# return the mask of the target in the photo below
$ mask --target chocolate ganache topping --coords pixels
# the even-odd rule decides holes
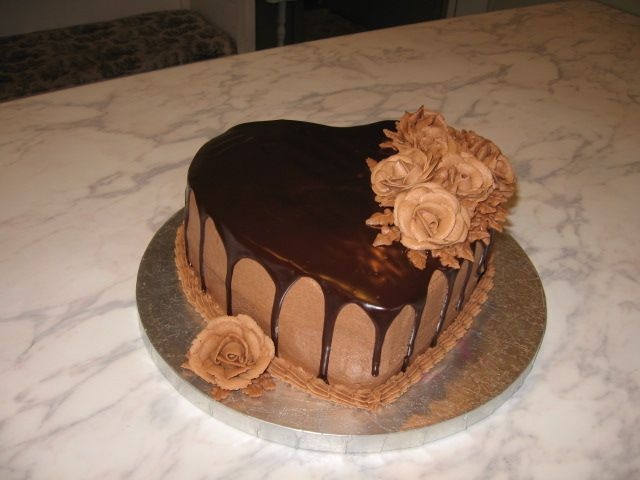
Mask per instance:
[[[371,192],[370,173],[364,158],[382,159],[394,152],[378,145],[385,140],[383,130],[394,128],[394,122],[388,121],[353,127],[333,127],[297,121],[277,120],[240,124],[205,144],[197,153],[188,171],[188,187],[194,194],[198,208],[200,226],[200,263],[203,258],[204,220],[212,218],[220,234],[228,257],[226,287],[228,313],[231,314],[231,279],[236,261],[246,257],[256,260],[267,269],[276,287],[271,323],[271,335],[277,350],[279,310],[287,290],[298,278],[307,276],[318,282],[325,294],[325,315],[319,376],[326,380],[334,325],[340,309],[348,303],[355,303],[365,310],[374,324],[376,336],[372,362],[372,375],[377,375],[384,336],[393,320],[406,305],[411,305],[415,313],[415,324],[405,360],[405,369],[412,354],[415,336],[426,300],[425,288],[435,270],[444,270],[450,292],[458,270],[443,268],[437,258],[429,258],[425,270],[416,269],[406,257],[406,248],[398,243],[382,247],[373,247],[376,232],[363,221],[379,208]],[[460,310],[465,287],[460,298],[451,303],[448,293],[443,303],[440,324],[431,344],[436,342],[449,302]],[[195,266],[200,273],[202,289],[206,290],[202,265]]]

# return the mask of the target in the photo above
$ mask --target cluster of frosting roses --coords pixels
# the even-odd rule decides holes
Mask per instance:
[[[405,114],[396,124],[396,131],[384,130],[387,139],[380,147],[394,149],[396,153],[378,162],[368,158],[367,162],[371,170],[371,182],[378,204],[386,209],[369,217],[367,224],[381,229],[373,245],[388,245],[399,240],[408,250],[408,257],[417,268],[425,268],[428,251],[445,265],[459,269],[459,259],[474,260],[471,245],[475,240],[489,241],[489,228],[500,231],[507,215],[503,205],[515,192],[515,178],[510,164],[495,144],[471,131],[459,131],[447,125],[440,114],[420,108],[417,112]]]

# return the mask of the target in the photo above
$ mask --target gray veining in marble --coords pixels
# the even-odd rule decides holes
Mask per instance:
[[[0,104],[0,477],[9,479],[138,478],[359,478],[623,479],[640,477],[640,257],[638,247],[640,189],[640,18],[597,3],[579,0],[408,26],[209,61]],[[138,331],[134,284],[140,259],[152,235],[182,203],[186,170],[197,147],[232,124],[255,119],[294,118],[344,126],[395,117],[422,104],[442,111],[450,123],[493,139],[512,160],[519,177],[518,199],[512,210],[510,232],[527,252],[541,276],[548,302],[548,327],[535,366],[519,392],[491,416],[463,432],[418,448],[372,455],[320,454],[266,442],[211,419],[175,392],[148,357]]]

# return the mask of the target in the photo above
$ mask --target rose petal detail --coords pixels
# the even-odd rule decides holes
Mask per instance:
[[[473,211],[478,204],[487,199],[495,187],[493,175],[490,169],[473,155],[469,153],[463,152],[462,153],[448,154],[443,157],[434,175],[436,181],[449,191],[457,196],[463,205]]]
[[[391,156],[377,163],[371,170],[371,182],[373,190],[379,197],[389,198],[393,199],[400,192],[407,189],[416,184],[426,182],[436,167],[436,163],[432,157],[415,148],[407,149],[402,152]]]
[[[415,250],[425,250],[438,249],[461,242],[466,240],[470,222],[470,218],[466,209],[462,207],[455,196],[436,183],[425,183],[415,186],[409,190],[401,193],[397,196],[394,206],[394,223],[399,228],[401,235],[401,243],[408,248]]]

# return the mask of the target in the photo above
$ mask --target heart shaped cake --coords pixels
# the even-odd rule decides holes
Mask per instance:
[[[208,322],[221,315],[249,315],[273,342],[275,355],[268,369],[271,374],[311,393],[361,408],[375,408],[394,400],[411,386],[464,335],[492,285],[491,232],[500,229],[505,213],[502,204],[512,195],[515,181],[508,162],[494,144],[472,132],[458,131],[446,125],[440,115],[422,109],[401,119],[351,127],[333,127],[288,119],[240,124],[205,144],[197,153],[189,169],[184,225],[179,230],[176,243],[176,259],[185,294]],[[237,372],[246,354],[232,354],[230,364]]]

